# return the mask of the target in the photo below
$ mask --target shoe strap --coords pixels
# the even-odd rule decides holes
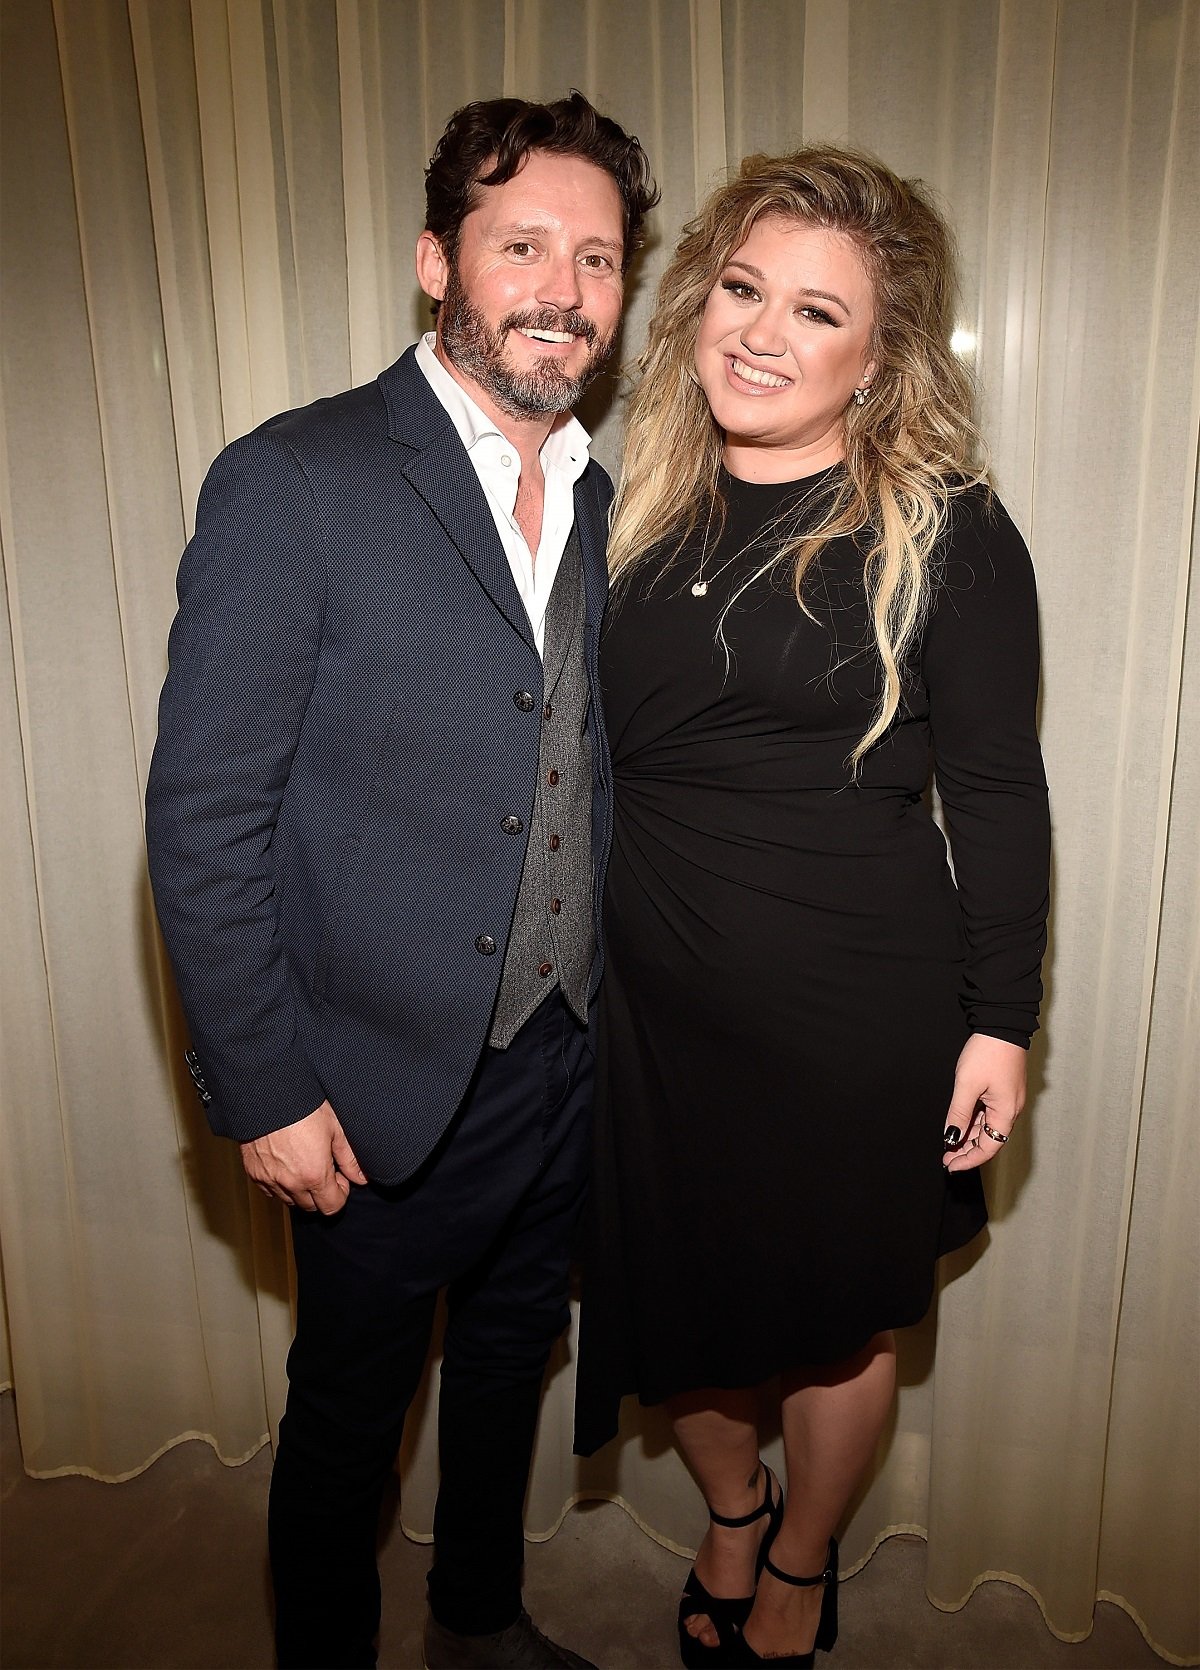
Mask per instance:
[[[820,1572],[813,1576],[796,1576],[781,1569],[767,1556],[764,1563],[766,1570],[779,1581],[794,1587],[810,1587],[829,1584],[835,1580],[835,1574],[831,1562]]]
[[[772,1511],[773,1505],[771,1495],[771,1474],[764,1464],[759,1463],[763,1467],[764,1479],[764,1500],[758,1508],[743,1516],[727,1516],[719,1514],[710,1508],[709,1517],[713,1523],[726,1528],[742,1528],[750,1525]]]

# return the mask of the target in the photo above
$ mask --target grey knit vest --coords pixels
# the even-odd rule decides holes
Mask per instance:
[[[593,873],[591,849],[592,749],[587,727],[588,695],[582,636],[584,609],[581,550],[576,529],[572,527],[548,602],[543,649],[544,702],[540,733],[538,779],[529,827],[525,861],[489,1039],[492,1047],[505,1048],[550,990],[557,985],[579,1021],[586,1022],[588,989],[596,945],[592,901]]]

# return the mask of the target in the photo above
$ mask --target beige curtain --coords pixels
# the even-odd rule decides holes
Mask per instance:
[[[937,187],[958,230],[963,260],[960,348],[977,366],[999,487],[1031,544],[1040,577],[1045,639],[1044,733],[1058,840],[1047,1026],[1033,1053],[1036,1102],[1001,1164],[990,1168],[991,1240],[947,1270],[937,1313],[905,1339],[898,1413],[844,1539],[851,1565],[899,1527],[928,1535],[930,1598],[952,1609],[990,1575],[1027,1586],[1060,1637],[1085,1636],[1096,1596],[1119,1600],[1173,1663],[1197,1652],[1197,1248],[1195,1220],[1200,960],[1200,648],[1190,593],[1200,421],[1200,0],[284,0],[3,0],[0,527],[11,651],[3,668],[0,1281],[25,1462],[30,1472],[127,1478],[180,1438],[204,1437],[231,1463],[263,1444],[283,1398],[290,1284],[282,1216],[243,1185],[235,1149],[209,1138],[180,1067],[182,1030],[143,878],[141,806],[178,560],[205,467],[224,441],[280,409],[374,376],[424,325],[410,254],[421,223],[423,165],[449,112],[467,99],[509,92],[551,97],[576,84],[644,139],[664,189],[655,238],[624,327],[625,354],[636,354],[672,235],[729,162],[809,138],[850,139]],[[629,1410],[625,1440],[585,1466],[570,1458],[571,1347],[555,1359],[530,1496],[530,1534],[550,1535],[573,1497],[611,1492],[664,1541],[694,1546],[702,1513],[657,1417]],[[435,1463],[427,1397],[405,1439],[405,1520],[417,1535],[429,1527]],[[620,408],[590,401],[601,458],[616,461]]]

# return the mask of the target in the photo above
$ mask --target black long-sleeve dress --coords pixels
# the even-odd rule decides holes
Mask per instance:
[[[978,1172],[945,1174],[942,1135],[958,1055],[972,1030],[1025,1045],[1036,1026],[1048,889],[1048,809],[1035,718],[1038,672],[1037,605],[1029,554],[1001,505],[981,487],[956,496],[936,564],[933,601],[896,723],[852,776],[846,761],[873,714],[880,676],[865,600],[862,552],[849,537],[830,543],[806,581],[807,615],[793,597],[790,566],[753,582],[715,630],[728,599],[760,567],[782,510],[817,497],[829,474],[790,484],[751,484],[721,474],[727,517],[704,562],[706,594],[693,595],[703,533],[666,562],[650,562],[615,596],[600,661],[615,774],[615,834],[607,890],[596,1157],[586,1244],[575,1447],[589,1454],[615,1432],[620,1396],[635,1391],[646,1404],[691,1388],[752,1386],[785,1368],[846,1358],[881,1329],[916,1323],[930,1304],[936,1256],[966,1243],[987,1220]],[[925,798],[932,759],[955,870]]]

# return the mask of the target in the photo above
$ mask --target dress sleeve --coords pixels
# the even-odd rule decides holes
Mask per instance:
[[[970,1028],[1026,1047],[1037,1026],[1049,891],[1049,820],[1046,782],[1036,727],[1039,663],[1037,599],[1030,553],[1000,502],[978,486],[954,499],[923,648],[923,670],[929,699],[935,768],[963,915],[967,949],[963,1004]]]

